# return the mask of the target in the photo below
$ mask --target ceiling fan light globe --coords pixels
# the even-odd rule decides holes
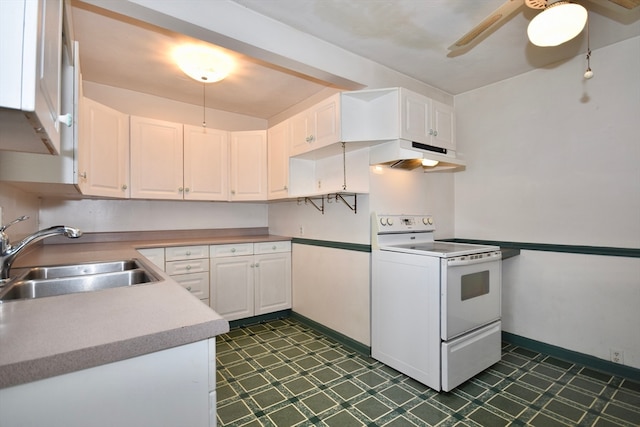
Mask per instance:
[[[583,6],[573,3],[561,1],[553,4],[533,18],[527,29],[529,39],[534,45],[544,47],[557,46],[574,38],[583,30],[587,20],[587,11]]]

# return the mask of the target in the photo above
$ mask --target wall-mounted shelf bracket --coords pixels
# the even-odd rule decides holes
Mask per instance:
[[[326,202],[331,203],[334,201],[341,202],[356,214],[357,214],[357,193],[331,193],[326,195]],[[296,204],[300,205],[304,203],[306,205],[310,204],[323,214],[325,209],[325,196],[311,196],[299,197]]]
[[[323,214],[324,214],[324,196],[319,196],[321,197],[308,197],[298,198],[298,205],[302,204],[304,201],[304,204],[310,204]],[[319,204],[318,204],[313,200],[319,200]]]
[[[345,204],[348,208],[354,212],[354,214],[357,214],[357,194],[353,193],[354,194],[336,193],[333,196],[334,197],[336,201],[340,201]],[[351,203],[344,197],[352,197],[352,203]],[[328,202],[330,202],[332,195],[331,194],[327,196],[328,200]]]

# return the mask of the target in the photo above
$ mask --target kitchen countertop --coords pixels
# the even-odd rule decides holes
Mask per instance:
[[[229,323],[151,263],[142,262],[159,277],[159,281],[140,285],[36,299],[10,301],[0,304],[0,389],[101,365],[214,337],[229,330]],[[290,240],[288,237],[264,235],[191,238],[170,237],[163,240],[145,240],[98,243],[49,244],[41,245],[17,258],[13,268],[36,266],[143,258],[136,249],[188,245],[241,243]]]

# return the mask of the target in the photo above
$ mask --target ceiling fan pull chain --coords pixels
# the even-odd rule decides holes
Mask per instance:
[[[586,56],[587,64],[587,68],[584,74],[584,78],[586,79],[590,79],[592,78],[594,74],[590,66],[590,59],[591,55],[590,44],[589,23],[589,19],[587,18],[586,26],[587,46],[587,52]]]

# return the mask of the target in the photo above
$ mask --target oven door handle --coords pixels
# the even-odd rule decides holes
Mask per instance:
[[[471,258],[473,257],[470,255],[457,257],[447,260],[447,266],[449,267],[462,266],[476,264],[492,262],[497,261],[501,259],[501,251],[496,251],[491,253],[481,254],[483,256]]]

